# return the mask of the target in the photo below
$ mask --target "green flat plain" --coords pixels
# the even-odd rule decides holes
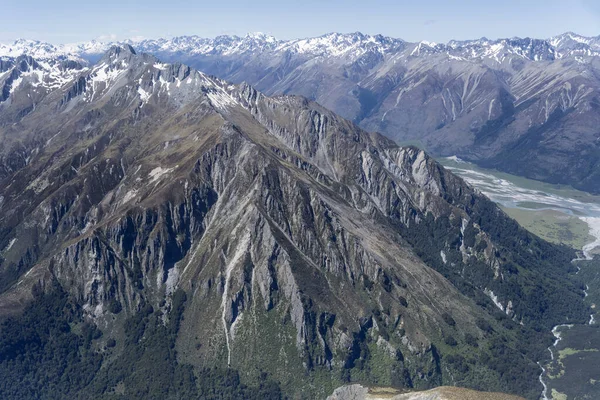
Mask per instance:
[[[554,243],[561,243],[566,244],[576,249],[581,249],[584,245],[593,241],[595,239],[589,233],[589,228],[587,224],[577,217],[566,214],[556,210],[527,210],[516,208],[501,207],[504,211],[526,229],[542,238]]]

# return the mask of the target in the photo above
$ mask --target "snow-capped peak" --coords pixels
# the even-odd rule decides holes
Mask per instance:
[[[24,39],[19,39],[9,44],[0,44],[0,57],[16,58],[22,55],[28,55],[38,60],[57,59],[55,58],[68,59],[78,61],[82,61],[78,54],[74,52],[70,52],[63,47],[65,46],[55,46],[49,43],[34,40]]]
[[[253,33],[249,33],[244,37],[247,39],[251,39],[268,43],[273,43],[277,42],[277,40],[274,36],[260,32],[251,32]]]
[[[586,55],[591,56],[600,54],[600,36],[594,37],[587,37],[570,32],[568,32],[549,39],[549,43],[560,53],[566,55]]]
[[[378,35],[372,36],[356,32],[351,34],[330,33],[319,37],[293,40],[285,42],[280,46],[280,49],[301,53],[316,55],[339,56],[359,56],[367,51],[375,51],[384,53],[396,50],[401,47],[405,43],[400,39],[395,39]]]
[[[570,32],[545,40],[528,38],[488,39],[484,37],[474,40],[451,41],[446,44],[438,44],[426,41],[411,44],[399,39],[378,35],[369,35],[358,32],[344,34],[335,32],[316,37],[302,39],[280,40],[271,35],[255,31],[244,36],[224,35],[213,38],[205,38],[198,36],[180,36],[167,39],[132,39],[119,42],[103,42],[95,40],[75,44],[55,45],[38,41],[21,39],[6,45],[0,45],[0,57],[14,58],[26,54],[40,60],[54,58],[70,59],[82,62],[84,59],[94,64],[114,44],[129,44],[138,51],[172,59],[179,54],[190,56],[224,56],[255,55],[272,52],[287,52],[316,57],[338,57],[348,60],[355,60],[367,53],[376,53],[380,56],[399,54],[407,49],[407,55],[419,57],[435,54],[446,54],[453,58],[465,60],[478,60],[485,59],[495,62],[501,62],[508,57],[517,57],[537,61],[549,60],[574,56],[600,56],[600,37],[586,37]]]

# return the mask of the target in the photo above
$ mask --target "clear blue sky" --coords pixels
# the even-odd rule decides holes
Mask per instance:
[[[301,0],[297,1],[255,0],[214,0],[209,2],[194,0],[147,0],[143,1],[121,0],[2,0],[2,21],[0,25],[0,42],[5,43],[20,38],[44,40],[55,44],[108,38],[123,39],[136,36],[152,38],[195,34],[208,37],[224,34],[243,35],[248,32],[266,32],[283,39],[314,36],[334,31],[341,32],[359,31],[372,34],[379,33],[412,41],[426,40],[440,42],[456,39],[478,38],[484,36],[491,38],[518,36],[547,37],[568,31],[590,36],[600,35],[600,0],[477,0],[415,0],[411,1],[393,0]]]

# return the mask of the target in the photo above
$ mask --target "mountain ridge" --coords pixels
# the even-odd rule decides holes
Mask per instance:
[[[267,96],[248,84],[232,84],[179,63],[169,64],[127,46],[114,46],[92,68],[74,65],[61,85],[39,85],[38,62],[11,64],[5,71],[21,80],[0,105],[0,311],[25,310],[26,322],[40,314],[59,322],[56,341],[46,343],[19,320],[11,320],[0,341],[1,367],[11,379],[1,383],[14,398],[26,396],[19,371],[30,371],[38,388],[47,388],[48,378],[34,375],[45,358],[21,358],[23,336],[37,346],[68,342],[81,343],[81,353],[89,356],[93,373],[73,380],[81,387],[51,382],[61,394],[110,396],[121,390],[126,398],[163,389],[176,398],[199,389],[190,376],[206,377],[212,369],[243,371],[243,378],[257,384],[270,377],[289,395],[325,396],[346,381],[365,381],[403,387],[426,388],[446,383],[508,391],[536,399],[540,393],[537,363],[552,341],[551,326],[565,321],[586,321],[589,313],[582,301],[582,284],[572,277],[574,250],[549,244],[526,232],[491,202],[416,147],[401,147],[380,134],[367,132],[316,103],[300,96]],[[152,370],[131,368],[131,362]]]
[[[296,94],[316,101],[367,130],[380,132],[400,143],[415,143],[437,156],[458,156],[481,166],[556,184],[568,185],[593,193],[600,193],[600,138],[597,131],[600,82],[599,64],[600,38],[585,37],[568,32],[546,40],[525,38],[489,40],[485,38],[439,44],[425,42],[413,43],[377,35],[331,33],[315,38],[281,41],[265,34],[249,34],[244,37],[222,36],[212,39],[189,36],[166,39],[131,41],[125,42],[168,62],[182,62],[204,72],[235,83],[247,82],[269,95]],[[39,42],[22,41],[0,48],[5,64],[14,62],[14,56],[24,53],[37,54],[39,60],[71,62],[88,67],[96,63],[110,44],[91,42],[81,45],[56,47]]]
[[[359,32],[347,33],[330,32],[320,36],[297,39],[281,40],[267,34],[256,32],[244,36],[230,35],[222,35],[211,38],[194,35],[176,36],[170,39],[161,38],[155,39],[128,39],[106,42],[95,40],[77,43],[55,45],[37,40],[18,39],[10,43],[0,44],[0,56],[11,57],[26,54],[39,58],[62,57],[92,56],[105,53],[113,44],[129,44],[138,47],[141,51],[153,53],[161,51],[180,52],[189,52],[193,54],[220,54],[225,55],[240,54],[252,51],[272,51],[293,50],[297,52],[320,53],[324,55],[336,55],[351,50],[353,46],[370,44],[383,54],[394,52],[403,46],[412,46],[416,54],[420,46],[426,46],[431,51],[445,51],[450,53],[454,50],[465,48],[471,50],[470,56],[485,57],[491,55],[485,52],[479,53],[474,51],[476,46],[491,47],[506,46],[508,49],[546,44],[551,48],[546,55],[521,53],[521,55],[536,61],[549,57],[560,58],[587,52],[587,55],[598,55],[600,51],[600,37],[587,37],[570,32],[543,39],[524,37],[501,38],[491,40],[484,37],[470,40],[450,40],[445,44],[426,41],[412,42],[380,34],[370,35]]]

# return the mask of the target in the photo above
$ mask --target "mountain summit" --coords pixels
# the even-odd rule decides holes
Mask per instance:
[[[236,83],[247,82],[268,95],[285,94],[301,95],[316,101],[368,130],[378,131],[400,143],[417,143],[437,156],[457,156],[483,166],[543,181],[568,185],[594,193],[600,193],[600,161],[597,106],[599,89],[598,58],[600,54],[600,38],[567,33],[548,39],[514,38],[491,40],[486,38],[437,44],[426,42],[412,43],[379,35],[329,33],[320,37],[280,41],[268,35],[222,36],[212,39],[188,36],[165,39],[130,41],[126,43],[169,62],[183,62],[199,70]],[[33,41],[18,41],[11,45],[0,47],[0,55],[14,57],[24,54],[39,58],[58,57],[79,62],[96,62],[111,45],[97,42],[63,46],[55,46]]]
[[[541,391],[537,362],[552,341],[551,327],[564,321],[587,321],[580,285],[571,279],[573,251],[549,244],[523,230],[495,205],[415,147],[401,147],[381,135],[367,132],[306,98],[291,96],[268,97],[247,84],[233,85],[179,63],[168,64],[129,46],[114,46],[93,67],[26,60],[3,63],[0,84],[9,88],[0,108],[0,312],[7,317],[0,329],[0,392],[3,398],[47,397],[145,398],[220,397],[324,397],[346,381],[419,388],[450,384],[517,393],[535,399]]]

